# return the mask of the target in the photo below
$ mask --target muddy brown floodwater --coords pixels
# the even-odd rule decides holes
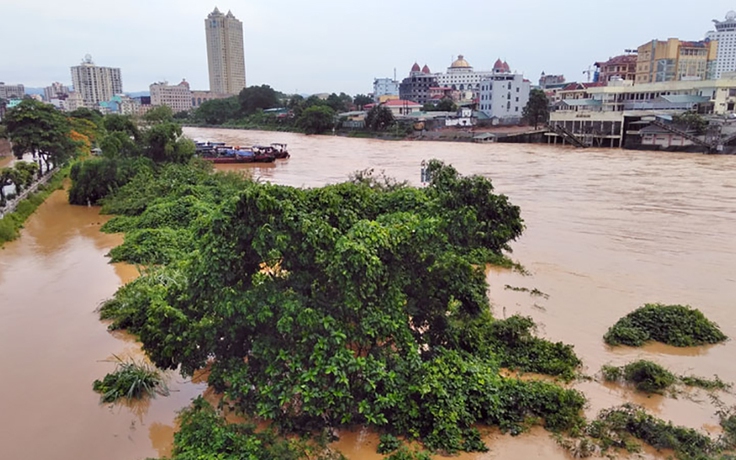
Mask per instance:
[[[527,230],[514,247],[514,257],[531,272],[531,277],[494,269],[487,271],[494,314],[499,317],[520,313],[532,316],[540,325],[540,335],[573,344],[592,376],[605,363],[621,364],[644,356],[662,363],[677,372],[713,376],[736,383],[736,367],[731,364],[736,348],[734,340],[722,345],[684,350],[661,346],[609,349],[601,341],[606,329],[624,314],[646,302],[686,303],[698,307],[732,337],[736,336],[736,157],[611,150],[574,150],[538,145],[392,142],[252,131],[185,129],[190,138],[241,145],[287,142],[293,157],[268,165],[241,165],[225,168],[247,170],[260,179],[293,186],[317,186],[344,180],[351,172],[369,167],[418,186],[421,160],[437,158],[453,164],[462,174],[480,174],[492,179],[497,190],[521,207]],[[115,367],[108,361],[113,354],[140,356],[139,345],[124,335],[110,335],[94,311],[100,301],[110,297],[118,286],[138,275],[130,265],[109,265],[105,255],[121,239],[98,231],[105,218],[94,208],[68,206],[64,192],[56,192],[29,220],[19,240],[0,249],[0,367],[5,371],[0,381],[0,459],[137,459],[169,453],[176,413],[205,388],[172,374],[172,396],[131,408],[100,405],[90,383]],[[696,392],[681,398],[646,397],[593,381],[576,385],[590,398],[589,417],[602,408],[628,401],[640,403],[659,416],[687,426],[714,431],[718,421],[705,393]],[[488,429],[489,453],[462,455],[462,460],[522,458],[568,458],[543,429],[514,438]],[[365,430],[343,431],[337,447],[354,460],[376,460],[377,435]],[[505,285],[540,289],[549,299],[505,289]]]

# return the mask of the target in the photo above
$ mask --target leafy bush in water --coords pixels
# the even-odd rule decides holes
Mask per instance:
[[[415,451],[410,450],[405,447],[401,447],[400,449],[385,459],[388,460],[431,460],[431,456],[427,452]]]
[[[180,429],[174,436],[174,446],[171,460],[190,460],[210,458],[221,460],[296,460],[304,458],[304,450],[298,441],[290,441],[277,438],[271,431],[256,431],[256,425],[239,423],[230,424],[213,409],[211,405],[200,396],[194,400],[192,406],[182,411],[179,417]]]
[[[648,341],[657,341],[674,346],[683,347],[717,343],[727,340],[716,324],[708,320],[699,310],[687,306],[677,305],[647,304],[622,318],[608,330],[604,337],[605,342],[610,345],[620,345],[641,346]]]
[[[650,445],[658,450],[671,449],[675,452],[676,457],[682,460],[715,458],[724,451],[724,445],[693,429],[674,425],[649,415],[642,408],[629,404],[618,407],[601,411],[597,419],[589,424],[586,430],[587,434],[593,438],[597,439],[603,451],[612,447],[630,450],[636,450],[633,438],[638,439]]]
[[[153,398],[157,394],[168,395],[168,390],[162,375],[158,370],[148,364],[136,362],[132,360],[124,361],[118,358],[118,363],[114,372],[106,375],[103,380],[95,380],[93,384],[93,390],[101,394],[101,401],[107,403],[114,402],[120,399],[139,399],[148,396]]]
[[[502,367],[562,377],[567,380],[573,380],[577,369],[582,363],[574,352],[573,347],[560,342],[554,343],[535,337],[531,332],[537,327],[531,318],[516,315],[506,319],[493,322],[490,329],[492,348],[499,358]]]
[[[380,454],[387,454],[396,450],[401,446],[401,441],[393,435],[389,434],[385,434],[380,436],[379,443],[376,451]]]
[[[634,384],[638,390],[649,393],[660,393],[677,382],[677,377],[659,364],[645,360],[640,360],[628,364],[622,367],[604,366],[602,370],[605,379],[609,381],[623,380],[630,383]]]

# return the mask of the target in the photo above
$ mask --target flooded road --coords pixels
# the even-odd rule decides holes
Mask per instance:
[[[592,376],[605,363],[622,364],[643,356],[658,361],[676,372],[712,376],[736,383],[736,368],[729,363],[736,350],[734,340],[718,346],[681,350],[657,345],[641,349],[608,349],[601,340],[607,328],[623,315],[646,302],[686,303],[698,307],[733,338],[736,332],[736,157],[611,150],[571,150],[540,145],[391,142],[252,131],[185,129],[189,137],[241,145],[287,142],[293,157],[268,165],[227,167],[247,170],[263,180],[298,186],[315,186],[342,181],[353,171],[370,167],[418,186],[420,161],[436,157],[454,165],[462,174],[480,174],[492,178],[497,190],[521,207],[527,230],[514,247],[513,257],[531,271],[531,277],[496,269],[489,271],[490,293],[496,317],[520,313],[531,316],[540,324],[540,335],[573,344]],[[105,254],[120,241],[120,236],[100,234],[99,227],[106,219],[94,208],[68,206],[64,192],[56,192],[28,221],[20,239],[0,249],[0,365],[5,371],[0,385],[0,459],[136,459],[167,454],[171,444],[175,414],[205,387],[171,376],[172,396],[151,401],[150,405],[129,408],[100,405],[91,383],[113,369],[112,355],[139,355],[139,346],[126,335],[110,335],[93,310],[120,285],[138,275],[134,267],[109,264]],[[577,384],[591,400],[589,414],[629,399],[643,405],[662,418],[706,430],[718,422],[704,392],[678,398],[646,397],[596,382]],[[489,431],[490,453],[459,456],[463,460],[519,458],[568,458],[542,429],[514,438]],[[376,434],[360,430],[343,433],[337,445],[350,459],[375,460]],[[548,299],[506,289],[505,285],[538,289],[549,295]]]

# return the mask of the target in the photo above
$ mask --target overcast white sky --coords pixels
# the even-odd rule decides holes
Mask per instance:
[[[446,1],[424,0],[179,0],[0,0],[0,81],[35,87],[48,86],[53,80],[71,84],[70,66],[77,65],[87,52],[98,65],[121,67],[125,92],[148,90],[150,82],[165,80],[175,84],[185,77],[195,89],[208,89],[204,19],[215,6],[226,12],[229,8],[244,24],[247,85],[268,84],[280,91],[306,93],[327,92],[370,93],[374,77],[392,76],[395,67],[399,78],[404,78],[415,60],[437,72],[447,67],[455,55],[462,54],[477,69],[490,69],[498,57],[507,60],[511,67],[536,83],[541,72],[565,74],[568,81],[586,81],[582,72],[594,63],[656,38],[703,39],[715,19],[722,20],[729,9],[736,9],[736,0],[630,0],[604,1],[578,0],[464,0]]]

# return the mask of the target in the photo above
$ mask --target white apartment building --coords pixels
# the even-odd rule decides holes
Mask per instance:
[[[373,97],[375,102],[379,102],[383,96],[394,96],[399,97],[399,82],[391,78],[375,78],[373,85]]]
[[[72,80],[75,92],[80,93],[85,105],[90,108],[96,108],[100,102],[109,101],[114,95],[123,93],[123,87],[122,83],[121,72],[119,68],[101,67],[95,65],[90,55],[86,55],[81,65],[77,66],[71,67]]]
[[[729,11],[726,16],[724,21],[712,20],[715,23],[716,31],[710,31],[706,34],[706,38],[712,40],[717,40],[718,44],[716,63],[713,77],[717,79],[721,78],[724,72],[732,72],[736,71],[736,11]]]
[[[528,102],[531,86],[529,81],[525,79],[522,74],[512,73],[507,63],[503,63],[499,60],[494,67],[493,74],[480,81],[479,100],[479,110],[491,118],[497,118],[507,123],[521,121],[522,111]]]
[[[458,91],[473,91],[478,92],[481,81],[493,75],[493,71],[475,71],[471,65],[465,60],[463,55],[459,55],[457,59],[447,68],[447,72],[435,74],[436,79],[439,86],[451,88]],[[497,64],[502,63],[498,59]]]
[[[13,85],[7,85],[3,82],[0,82],[0,99],[8,100],[13,99],[22,99],[25,94],[25,90],[23,84]]]
[[[192,107],[192,93],[189,85],[185,79],[177,85],[170,85],[166,82],[162,82],[151,84],[150,88],[151,106],[167,106],[171,108],[174,113],[185,111],[189,111]]]
[[[209,14],[205,22],[210,88],[213,93],[236,95],[246,86],[246,80],[242,22],[237,19],[230,11],[225,15],[216,8]]]

